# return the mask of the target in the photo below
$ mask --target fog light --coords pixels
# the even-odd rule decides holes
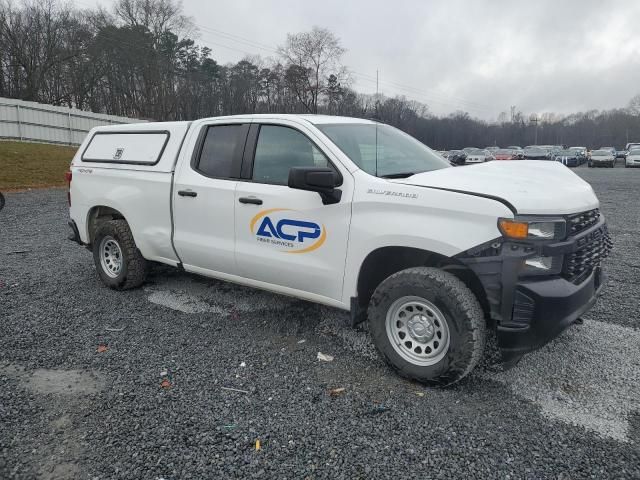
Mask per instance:
[[[551,257],[545,256],[540,256],[536,257],[527,258],[523,263],[523,267],[521,273],[524,275],[551,275],[560,273],[562,266],[563,256],[557,256]]]

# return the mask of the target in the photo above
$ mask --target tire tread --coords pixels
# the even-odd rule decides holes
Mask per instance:
[[[142,285],[146,279],[147,269],[147,262],[138,249],[128,224],[125,219],[117,219],[108,221],[100,225],[96,231],[94,244],[96,249],[100,239],[105,235],[110,235],[117,238],[127,262],[127,267],[126,276],[113,285],[108,285],[119,290],[126,290],[136,288]],[[100,269],[101,267],[96,261],[96,268]]]
[[[416,380],[446,386],[451,385],[459,381],[471,372],[481,360],[486,340],[486,323],[483,311],[478,300],[472,291],[459,279],[453,275],[440,269],[429,267],[413,267],[393,274],[381,283],[375,291],[370,303],[368,315],[371,320],[384,322],[386,318],[386,312],[376,312],[377,308],[385,299],[392,288],[403,285],[419,285],[430,291],[436,290],[441,294],[457,300],[456,313],[467,319],[470,324],[466,337],[466,341],[457,348],[461,350],[471,351],[471,355],[463,359],[458,358],[454,360],[450,369],[438,378],[430,379],[419,378],[407,371],[400,365],[396,365],[380,347],[376,340],[376,347],[381,355],[386,361],[399,375]]]

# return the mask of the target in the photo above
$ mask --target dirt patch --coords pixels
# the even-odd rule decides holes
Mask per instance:
[[[76,370],[39,369],[30,373],[19,367],[9,365],[4,367],[0,368],[0,372],[10,377],[16,378],[25,388],[35,393],[42,394],[69,395],[91,395],[99,392],[105,387],[105,380],[99,373],[90,371]]]
[[[33,372],[30,378],[27,379],[26,384],[28,388],[36,393],[47,394],[74,395],[89,395],[94,394],[102,390],[104,383],[103,379],[94,373],[77,370],[53,370],[41,369]]]

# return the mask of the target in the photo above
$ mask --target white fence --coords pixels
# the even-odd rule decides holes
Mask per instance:
[[[144,122],[140,120],[88,112],[81,110],[0,97],[0,138],[27,141],[73,145],[79,145],[91,128],[105,125]]]

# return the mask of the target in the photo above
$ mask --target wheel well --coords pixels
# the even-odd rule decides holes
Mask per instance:
[[[359,307],[366,310],[368,304],[375,290],[380,283],[392,274],[408,268],[423,266],[439,268],[456,276],[475,294],[482,307],[486,317],[489,318],[489,306],[484,288],[476,274],[466,266],[457,260],[431,251],[408,247],[383,247],[372,252],[366,257],[362,265],[358,276],[357,291]]]
[[[93,243],[95,232],[102,222],[118,219],[126,219],[118,210],[105,206],[94,206],[89,212],[87,226],[88,232],[89,244]]]

